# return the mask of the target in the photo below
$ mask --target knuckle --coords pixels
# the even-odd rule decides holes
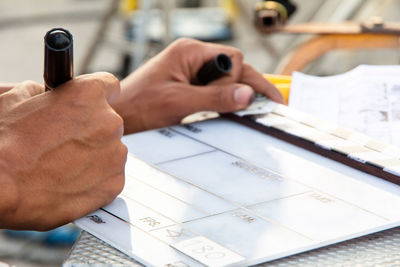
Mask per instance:
[[[104,72],[98,72],[98,73],[87,75],[81,76],[79,80],[79,88],[76,89],[81,92],[77,93],[82,96],[81,97],[85,98],[104,99],[106,98],[107,92],[119,93],[121,89],[120,87],[120,83],[117,77],[110,73]]]
[[[111,124],[110,126],[114,132],[117,131],[119,131],[122,127],[123,129],[123,120],[115,111],[110,108],[111,117]]]
[[[114,75],[108,72],[98,72],[94,74],[96,74],[97,78],[103,81],[103,86],[105,82],[112,85],[113,86],[119,86],[120,83],[118,78]]]
[[[117,162],[116,166],[118,167],[119,171],[123,171],[125,166],[126,160],[127,160],[128,150],[126,146],[120,141],[118,147],[117,147],[115,155],[114,155]]]
[[[242,62],[244,57],[244,56],[241,50],[240,50],[236,48],[232,47],[231,50],[232,48],[232,52],[239,60],[240,61]]]
[[[39,86],[41,86],[40,84],[31,80],[28,80],[21,82],[21,85],[26,88],[29,89],[33,89]]]
[[[213,102],[214,102],[216,106],[221,106],[221,107],[226,105],[225,100],[225,96],[224,91],[222,87],[217,87],[215,91],[214,89]]]
[[[108,72],[96,72],[94,75],[99,78],[100,77],[102,78],[100,79],[104,79],[117,80],[117,78],[112,74]]]
[[[126,145],[124,145],[121,141],[121,154],[123,158],[124,166],[127,158],[128,150],[128,149]]]
[[[250,72],[256,72],[256,71],[251,65],[247,63],[243,63],[243,70]]]
[[[95,77],[91,77],[89,76],[80,81],[80,85],[77,89],[78,92],[77,97],[79,97],[83,99],[91,98],[92,99],[103,98],[105,97],[104,90],[104,85],[103,81]]]
[[[185,37],[181,37],[173,42],[170,47],[169,51],[174,55],[174,53],[181,54],[183,50],[184,51],[189,51],[194,50],[196,51],[202,44],[202,42],[197,40],[192,39]]]
[[[172,43],[172,46],[177,47],[185,47],[200,43],[198,41],[190,38],[184,37],[182,37],[176,40]]]
[[[124,187],[125,183],[125,175],[124,171],[122,171],[114,176],[110,181],[107,194],[108,198],[107,202],[110,202],[121,193]]]
[[[222,112],[234,110],[235,108],[235,104],[233,100],[232,92],[229,88],[221,86],[219,86],[214,90],[213,101],[213,105],[218,108],[218,110]]]
[[[120,138],[123,132],[123,119],[110,107],[109,107],[105,114],[101,115],[103,122],[102,132],[102,136],[107,138],[111,136],[115,136],[115,138]],[[119,133],[121,134],[116,134]]]
[[[29,80],[28,80],[21,83],[22,88],[30,95],[35,95],[43,90],[41,85],[39,83]]]

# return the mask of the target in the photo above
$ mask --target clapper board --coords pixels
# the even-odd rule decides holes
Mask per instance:
[[[129,151],[126,167],[126,182],[122,193],[110,204],[76,221],[77,225],[147,266],[245,266],[258,264],[386,229],[400,225],[400,188],[399,184],[400,160],[400,149],[379,142],[368,137],[316,119],[311,116],[269,101],[257,102],[250,111],[237,112],[221,118],[138,133],[122,138]]]

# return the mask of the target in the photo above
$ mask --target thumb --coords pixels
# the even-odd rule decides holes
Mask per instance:
[[[207,110],[221,112],[230,112],[246,108],[247,106],[251,104],[254,98],[255,94],[253,89],[247,85],[241,84],[215,84],[217,85],[197,86],[193,86],[197,88],[195,90],[191,90],[193,94],[191,98],[195,111],[203,111]]]

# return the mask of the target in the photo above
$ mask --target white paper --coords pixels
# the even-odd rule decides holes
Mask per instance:
[[[346,73],[339,75],[327,77],[319,77],[302,74],[297,72],[293,74],[289,102],[289,106],[301,111],[311,114],[324,120],[330,121],[338,125],[351,129],[382,141],[396,146],[400,146],[400,66],[396,65],[392,66],[381,66],[361,65]]]
[[[173,126],[162,131],[157,130],[126,136],[122,139],[128,146],[129,153],[126,168],[126,185],[120,196],[112,203],[102,209],[76,221],[77,225],[109,243],[147,266],[246,266],[261,263],[400,225],[400,213],[396,207],[400,207],[400,187],[259,132],[224,119],[217,119],[184,126]],[[146,163],[136,157],[151,161]]]

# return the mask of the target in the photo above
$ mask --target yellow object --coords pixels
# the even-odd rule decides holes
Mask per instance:
[[[264,78],[268,79],[271,83],[283,83],[290,84],[291,82],[291,76],[286,75],[270,74],[263,74]]]
[[[123,0],[121,1],[120,2],[120,10],[123,15],[127,16],[131,15],[131,14],[134,10],[138,9],[139,5],[138,0]]]
[[[279,90],[286,101],[287,103],[289,99],[290,88],[291,84],[291,76],[283,75],[267,74],[262,75],[269,81],[276,86],[278,90]]]
[[[235,1],[236,0],[220,0],[219,3],[220,6],[226,11],[228,15],[231,20],[235,19],[239,14],[240,9],[239,8]]]

